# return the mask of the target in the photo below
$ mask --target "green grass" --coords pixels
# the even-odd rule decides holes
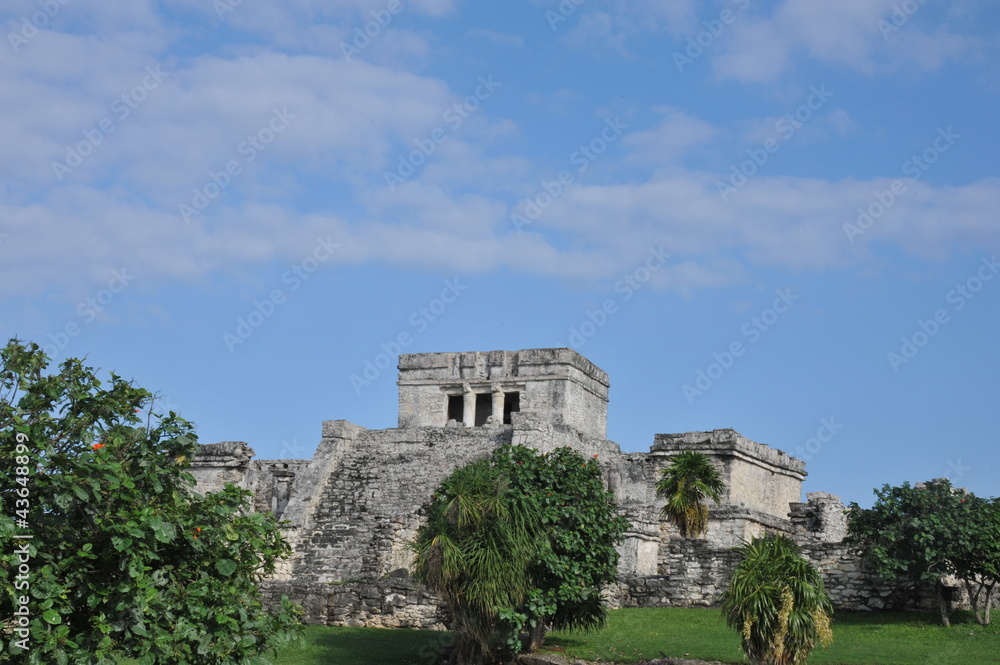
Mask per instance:
[[[809,659],[809,665],[981,665],[1000,664],[1000,626],[981,627],[967,614],[955,612],[950,630],[937,625],[937,615],[906,613],[837,613],[834,619],[834,643],[829,649],[817,649]],[[675,608],[633,608],[609,612],[609,625],[602,631],[591,633],[552,633],[546,641],[547,648],[573,658],[608,662],[631,663],[660,656],[661,650],[669,656],[717,660],[727,663],[742,663],[738,634],[726,628],[718,610]],[[436,654],[449,635],[441,632],[311,626],[305,630],[306,646],[284,650],[275,665],[437,665]]]
[[[938,615],[909,613],[854,613],[836,613],[833,624],[834,642],[828,649],[816,649],[809,659],[810,665],[986,665],[1000,662],[1000,627],[993,625],[987,627],[979,626],[969,614],[955,612],[951,629],[940,627]],[[659,656],[661,650],[669,656],[717,660],[727,663],[741,663],[738,633],[727,628],[718,610],[677,608],[633,608],[609,612],[609,625],[603,631],[587,634],[552,633],[545,643],[572,658],[630,663]]]
[[[305,646],[285,650],[274,661],[275,665],[438,665],[440,650],[443,644],[450,644],[450,634],[439,631],[401,630],[315,626],[305,628]]]

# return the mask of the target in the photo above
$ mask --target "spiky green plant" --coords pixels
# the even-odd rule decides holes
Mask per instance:
[[[534,503],[514,500],[505,494],[507,480],[502,470],[483,460],[458,469],[445,481],[430,508],[426,525],[419,530],[415,544],[416,558],[414,569],[417,579],[442,594],[451,614],[453,631],[456,639],[451,661],[456,665],[477,665],[497,662],[503,654],[503,638],[498,633],[502,609],[522,605],[529,590],[528,567],[537,548],[537,540],[541,530],[539,513]]]
[[[696,451],[685,451],[673,456],[670,465],[663,470],[661,478],[656,484],[657,496],[667,499],[662,511],[662,516],[671,520],[677,527],[682,537],[696,537],[707,532],[708,509],[704,502],[707,498],[720,502],[726,489],[719,472],[712,464],[707,455]]]
[[[828,646],[832,641],[830,622],[832,605],[820,574],[800,553],[799,548],[786,537],[774,534],[755,539],[740,549],[741,557],[722,599],[722,610],[729,627],[741,632],[743,653],[756,665],[802,665],[817,644]]]

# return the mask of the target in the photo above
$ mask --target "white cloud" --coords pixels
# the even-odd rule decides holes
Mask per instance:
[[[887,243],[920,257],[939,258],[957,250],[997,243],[999,231],[992,215],[1000,205],[1000,180],[985,179],[955,188],[916,183],[853,245],[842,230],[889,182],[757,176],[724,203],[716,187],[723,174],[689,170],[683,158],[728,136],[725,131],[679,108],[663,106],[653,127],[634,129],[602,157],[599,181],[593,170],[565,191],[524,234],[517,234],[510,220],[511,206],[553,176],[532,163],[533,154],[522,149],[522,127],[485,104],[455,129],[406,183],[391,192],[383,173],[444,122],[444,112],[471,92],[407,70],[321,53],[281,53],[264,46],[245,47],[239,54],[171,55],[165,30],[146,3],[110,14],[114,37],[50,32],[0,68],[0,134],[6,149],[0,156],[0,232],[8,234],[0,248],[0,289],[5,295],[62,292],[73,297],[105,281],[108,270],[126,265],[150,284],[250,270],[277,260],[297,261],[323,235],[344,247],[334,262],[372,262],[456,271],[508,270],[575,280],[606,279],[632,268],[650,245],[676,253],[670,268],[657,277],[659,287],[683,290],[729,284],[757,265],[813,271],[866,262],[874,248]],[[775,23],[750,23],[732,34],[736,54],[754,29],[777,44],[745,54],[741,78],[765,78],[767,67],[787,68],[796,48],[860,68],[872,54],[869,41],[844,34],[868,21],[872,12],[853,0],[839,9],[806,10],[803,5],[787,0],[775,19],[798,27],[795,33],[776,32]],[[336,18],[328,5],[299,0],[281,8],[244,4],[245,20],[263,30],[270,10],[273,29],[281,31],[283,11],[313,12],[340,25],[377,5],[358,0]],[[57,183],[50,164],[109,115],[115,118],[115,131],[106,135],[81,166]],[[186,225],[177,210],[232,159],[241,169],[207,209]],[[166,76],[126,118],[115,117],[112,103],[160,64]],[[295,116],[252,161],[239,150],[242,142],[268,128],[277,108]],[[823,138],[853,132],[854,121],[844,109],[832,109],[812,121]],[[920,66],[930,67],[962,52],[964,42],[943,40]],[[649,18],[663,29],[685,19],[687,10]],[[454,2],[414,4],[428,14],[451,12]],[[552,96],[558,102],[584,99],[565,88]],[[605,14],[608,34],[614,34],[616,18]],[[616,175],[652,172],[629,181]],[[743,140],[757,137],[752,125]]]
[[[894,0],[845,0],[831,3],[806,0],[782,0],[769,15],[741,16],[719,41],[719,52],[711,58],[716,76],[748,82],[775,83],[795,67],[797,59],[804,55],[830,65],[850,68],[869,75],[891,72],[903,68],[933,71],[949,60],[960,59],[977,48],[978,41],[970,36],[954,32],[947,26],[936,27],[933,32],[927,32],[918,13],[897,28],[890,18],[898,2]],[[886,21],[897,30],[885,31]]]
[[[629,161],[635,161],[657,165],[676,164],[691,148],[705,144],[718,136],[719,131],[710,124],[673,107],[660,107],[655,109],[663,118],[658,125],[648,130],[632,132],[624,136],[623,143],[631,152]]]
[[[496,45],[506,47],[517,49],[523,48],[525,40],[523,36],[510,33],[502,32],[480,28],[476,28],[468,31],[467,36],[472,39],[477,40],[486,40]]]

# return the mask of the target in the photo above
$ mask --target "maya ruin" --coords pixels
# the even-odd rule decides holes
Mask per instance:
[[[306,609],[305,622],[334,625],[443,628],[445,619],[434,596],[410,580],[411,542],[422,520],[421,509],[450,472],[506,443],[521,444],[544,452],[568,445],[587,456],[598,455],[605,481],[631,525],[621,546],[618,584],[606,590],[610,606],[708,606],[716,603],[738,558],[731,548],[767,531],[790,535],[822,573],[836,608],[875,609],[929,605],[929,598],[915,598],[911,590],[875,579],[843,542],[847,526],[841,499],[824,491],[801,497],[806,463],[772,447],[746,439],[733,429],[655,435],[649,452],[624,452],[606,435],[609,376],[570,347],[511,351],[404,354],[398,358],[398,427],[373,431],[345,420],[324,421],[321,440],[312,459],[257,460],[246,442],[226,442],[204,445],[191,470],[203,491],[219,490],[227,481],[254,492],[255,508],[289,522],[284,532],[295,553],[278,574],[264,585],[269,598],[286,595]],[[674,453],[687,450],[703,452],[718,466],[727,487],[722,503],[710,505],[708,532],[703,538],[681,538],[671,523],[660,517],[661,504],[653,484]]]

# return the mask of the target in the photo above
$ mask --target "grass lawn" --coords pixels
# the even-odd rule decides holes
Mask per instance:
[[[936,625],[936,615],[905,613],[838,613],[833,620],[834,644],[828,649],[817,649],[809,659],[810,665],[979,665],[1000,664],[1000,626],[980,627],[970,616],[956,611],[950,630]],[[738,634],[726,628],[718,610],[674,608],[633,608],[609,612],[609,626],[602,631],[588,634],[552,633],[546,641],[546,646],[569,657],[597,661],[631,663],[659,656],[661,650],[669,656],[717,660],[727,663],[742,663]],[[311,626],[306,629],[306,647],[285,650],[276,661],[276,665],[437,665],[436,654],[449,634],[437,632]]]
[[[438,665],[442,645],[451,643],[450,633],[435,631],[309,626],[305,630],[305,646],[286,650],[273,660],[276,665]]]
[[[817,649],[809,659],[810,665],[985,665],[1000,662],[1000,627],[992,625],[988,627],[979,626],[970,615],[955,612],[950,630],[937,625],[938,617],[929,614],[852,612],[836,614],[833,622],[834,642],[828,649]],[[627,663],[659,656],[660,650],[673,657],[688,657],[739,664],[742,658],[738,633],[727,628],[718,610],[677,608],[630,608],[609,612],[609,624],[605,630],[589,634],[552,634],[546,641],[547,645],[558,648],[569,657]]]

